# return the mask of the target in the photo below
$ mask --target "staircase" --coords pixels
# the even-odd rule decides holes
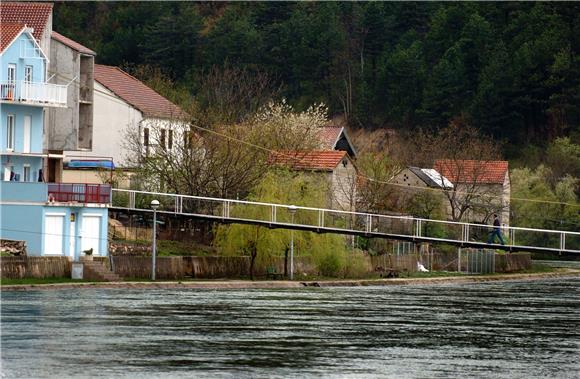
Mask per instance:
[[[104,264],[98,261],[88,261],[86,260],[82,262],[83,264],[83,279],[87,280],[100,281],[122,281],[121,277],[108,269]]]

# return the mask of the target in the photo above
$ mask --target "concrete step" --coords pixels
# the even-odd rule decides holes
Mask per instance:
[[[97,261],[83,261],[84,269],[83,276],[85,279],[101,281],[121,281],[122,279],[120,276],[111,271],[103,264]]]

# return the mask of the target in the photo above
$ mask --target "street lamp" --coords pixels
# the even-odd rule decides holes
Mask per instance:
[[[293,259],[294,253],[294,231],[295,230],[291,229],[291,233],[290,254],[290,280],[293,280],[294,263]],[[292,205],[288,207],[288,209],[291,215],[291,223],[294,224],[294,216],[297,210],[297,206]]]
[[[150,204],[150,205],[153,210],[153,234],[152,255],[152,272],[151,277],[152,281],[155,281],[156,277],[155,278],[156,270],[156,212],[160,204],[158,200],[152,200]]]

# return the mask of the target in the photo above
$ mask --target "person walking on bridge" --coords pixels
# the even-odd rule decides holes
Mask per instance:
[[[488,241],[487,242],[488,244],[495,243],[495,237],[497,236],[499,240],[502,245],[505,245],[501,232],[501,226],[500,221],[497,215],[498,214],[494,214],[493,230],[492,231],[489,235]]]

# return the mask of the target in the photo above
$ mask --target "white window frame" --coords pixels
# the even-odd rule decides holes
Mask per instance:
[[[6,119],[7,125],[6,123],[7,128],[6,141],[6,150],[9,151],[14,151],[15,137],[15,115],[13,114],[8,114]]]
[[[15,84],[16,82],[16,64],[10,63],[12,64],[8,64],[7,78],[7,82],[10,84]]]
[[[24,75],[24,81],[28,83],[32,83],[33,81],[33,66],[31,65],[27,65],[25,66]]]

